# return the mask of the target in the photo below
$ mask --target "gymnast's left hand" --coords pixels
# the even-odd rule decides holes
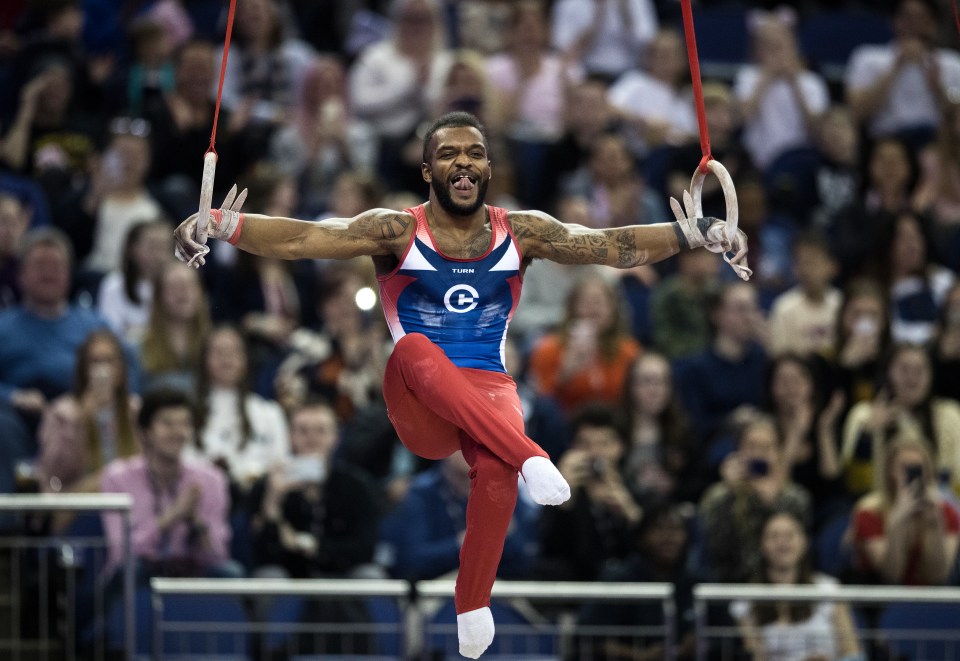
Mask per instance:
[[[174,231],[175,245],[175,256],[181,261],[198,268],[205,263],[204,255],[209,251],[209,247],[196,241],[196,230],[198,213],[194,213],[180,224]]]

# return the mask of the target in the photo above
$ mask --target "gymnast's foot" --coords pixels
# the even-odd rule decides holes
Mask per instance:
[[[569,499],[571,494],[569,485],[554,464],[547,457],[535,456],[526,460],[522,465],[521,472],[525,481],[531,497],[537,503],[543,505],[559,505]]]
[[[492,642],[494,635],[494,623],[490,607],[484,607],[456,615],[457,619],[459,646],[459,651],[462,656],[474,659],[479,658]]]

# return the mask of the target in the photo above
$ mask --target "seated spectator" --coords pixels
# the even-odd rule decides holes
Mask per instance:
[[[828,108],[829,96],[826,84],[820,75],[804,66],[793,28],[796,18],[791,10],[775,12],[755,11],[751,23],[753,43],[753,63],[739,68],[734,86],[735,95],[741,101],[744,118],[744,144],[757,168],[766,170],[790,150],[813,147],[813,138],[818,117]]]
[[[640,345],[626,330],[621,310],[622,298],[617,289],[598,274],[588,275],[573,286],[567,297],[565,317],[559,330],[540,339],[533,348],[529,364],[529,375],[532,382],[541,393],[554,397],[568,414],[588,402],[602,402],[612,406],[618,402],[622,394],[629,364],[641,351]]]
[[[197,384],[198,407],[196,445],[187,448],[187,456],[202,456],[223,469],[231,485],[234,500],[239,500],[257,479],[261,478],[273,465],[284,462],[290,453],[286,416],[277,402],[265,399],[250,391],[250,381],[248,355],[244,338],[235,327],[222,326],[213,330],[204,341],[200,358],[201,367]]]
[[[793,263],[797,284],[774,299],[769,318],[770,329],[769,334],[768,352],[774,356],[789,352],[805,356],[823,352],[834,345],[837,320],[842,298],[841,293],[830,284],[837,275],[837,264],[831,253],[829,244],[822,235],[810,233],[799,236],[793,246],[794,259]]]
[[[873,260],[877,278],[886,289],[890,300],[891,334],[893,341],[925,344],[931,340],[939,314],[939,310],[947,291],[956,281],[956,274],[936,262],[935,246],[928,219],[905,211],[877,229],[876,248]]]
[[[664,356],[648,352],[632,363],[620,408],[621,414],[627,425],[628,445],[624,462],[625,481],[642,503],[667,499],[680,502],[697,502],[706,486],[706,469],[693,430],[674,389],[671,366]]]
[[[812,226],[832,238],[835,227],[841,215],[857,205],[861,184],[862,174],[859,159],[860,142],[858,130],[848,108],[842,105],[834,105],[821,116],[816,134],[819,159],[815,174],[816,199],[812,202],[813,207],[809,221]]]
[[[726,417],[737,408],[745,404],[759,407],[763,398],[763,380],[767,357],[761,345],[765,322],[757,302],[757,291],[751,284],[736,282],[726,286],[707,302],[707,313],[712,333],[711,344],[702,351],[678,360],[676,365],[678,393],[701,441],[708,441],[718,432]]]
[[[60,231],[52,229],[37,229],[25,235],[20,251],[19,278],[22,296],[21,303],[0,312],[0,337],[5,338],[0,347],[0,398],[27,416],[38,415],[47,401],[69,391],[72,385],[78,350],[91,331],[106,327],[106,321],[93,311],[71,305],[68,298],[71,282],[70,271],[72,251],[69,241]]]
[[[31,224],[33,212],[26,204],[13,194],[0,191],[0,309],[5,309],[19,302],[20,298],[20,290],[18,280],[20,243]]]
[[[697,353],[707,348],[710,342],[710,325],[707,304],[717,284],[721,262],[708,251],[684,251],[676,256],[677,272],[668,276],[653,290],[650,300],[650,314],[652,318],[654,348],[666,357],[675,359]]]
[[[913,135],[917,143],[927,142],[940,124],[940,109],[950,89],[960,85],[960,59],[954,51],[938,47],[938,34],[941,15],[938,3],[928,0],[897,0],[892,22],[894,40],[884,44],[865,44],[855,49],[848,60],[845,81],[847,102],[858,121],[866,125],[872,137],[896,134]]]
[[[642,511],[627,487],[622,470],[626,446],[625,434],[612,409],[597,406],[584,408],[571,422],[572,437],[569,449],[560,457],[558,468],[570,486],[572,497],[561,506],[544,510],[541,523],[540,578],[544,580],[571,580],[594,581],[609,563],[623,559],[629,551],[634,528],[642,519]]]
[[[633,545],[631,552],[622,563],[605,569],[598,580],[616,582],[662,582],[673,584],[677,646],[673,651],[675,660],[690,660],[695,658],[695,638],[693,628],[693,587],[697,578],[688,570],[687,559],[690,543],[689,523],[681,507],[664,501],[647,509],[632,539]],[[580,610],[577,622],[580,627],[626,627],[641,629],[662,626],[664,619],[663,606],[658,603],[630,604],[618,602],[607,602],[601,605],[588,603]],[[665,649],[662,640],[639,635],[597,638],[585,637],[577,642],[577,657],[612,661],[620,659],[655,659],[664,657]]]
[[[863,659],[850,609],[845,603],[832,601],[795,603],[783,602],[756,602],[735,601],[730,606],[731,614],[738,624],[745,649],[755,659],[807,660],[812,659]],[[764,522],[761,532],[761,564],[754,582],[778,586],[815,585],[826,591],[838,584],[834,578],[812,572],[809,543],[804,523],[790,512],[775,512]]]
[[[413,580],[434,579],[458,570],[460,549],[465,536],[467,499],[471,487],[470,466],[459,451],[435,463],[413,479],[404,499],[384,523],[384,530],[381,534],[387,564],[394,576]],[[504,578],[526,578],[535,560],[536,508],[528,498],[519,497],[513,516],[513,522],[505,539],[497,575]]]
[[[173,241],[169,224],[164,221],[143,221],[131,227],[125,239],[120,267],[109,272],[100,282],[97,298],[98,309],[114,332],[133,347],[141,342],[147,326],[152,305],[154,284],[165,264],[173,260]]]
[[[130,458],[114,460],[103,469],[100,489],[105,493],[128,493],[131,497],[132,552],[136,563],[136,583],[147,586],[153,576],[173,576],[240,577],[241,569],[227,556],[231,532],[227,517],[230,505],[226,481],[218,469],[208,462],[187,460],[183,455],[183,448],[193,441],[194,411],[188,396],[182,392],[163,389],[149,392],[144,397],[137,421],[143,446],[142,453]],[[122,520],[118,514],[106,513],[102,517],[108,546],[108,572],[118,569],[124,561],[124,538]],[[122,572],[118,572],[113,580],[118,581]]]
[[[809,491],[813,498],[815,522],[823,521],[833,508],[846,506],[841,480],[842,468],[837,439],[845,403],[841,391],[835,392],[825,404],[819,392],[812,364],[801,356],[787,353],[775,358],[769,367],[766,391],[769,399],[768,411],[774,420],[783,443],[782,454],[791,480]]]
[[[369,477],[357,469],[335,462],[334,455],[339,442],[336,415],[328,404],[313,402],[299,407],[290,415],[290,439],[293,456],[272,466],[266,475],[254,484],[250,498],[254,557],[257,575],[299,578],[344,577],[369,572],[376,544],[380,507],[379,497]]]
[[[889,351],[890,335],[887,299],[878,283],[874,280],[861,278],[847,284],[837,320],[834,345],[821,353],[828,381],[824,391],[842,390],[848,406],[872,399],[876,393],[877,379],[882,369],[881,359]]]
[[[885,375],[885,386],[872,401],[860,402],[851,409],[844,424],[842,454],[846,472],[848,491],[860,496],[875,487],[883,477],[876,472],[885,447],[892,439],[905,434],[921,439],[926,443],[936,469],[936,478],[944,485],[960,491],[960,405],[957,401],[935,397],[933,393],[933,372],[930,355],[924,347],[911,345],[899,345],[894,348],[887,364]]]
[[[960,534],[960,517],[952,505],[938,493],[936,485],[936,468],[925,443],[907,434],[894,437],[877,463],[880,473],[879,486],[858,502],[853,514],[852,529],[855,569],[859,573],[858,582],[904,585],[945,585],[955,564]]]
[[[944,297],[938,330],[933,346],[933,351],[935,370],[935,392],[937,396],[960,400],[960,282],[954,284]]]
[[[211,327],[208,303],[197,271],[177,261],[170,261],[164,265],[155,284],[149,323],[140,346],[140,359],[145,379],[145,391],[161,384],[175,387],[186,392],[195,392],[201,348]]]
[[[720,468],[721,481],[708,489],[699,505],[699,516],[703,537],[703,570],[712,574],[711,579],[723,582],[745,582],[757,573],[761,564],[761,535],[764,522],[772,512],[787,511],[806,525],[811,521],[811,498],[806,490],[790,481],[776,428],[769,418],[757,418],[744,424],[738,436],[737,449],[726,457]]]
[[[943,109],[942,122],[935,142],[922,150],[919,156],[921,170],[920,177],[912,202],[913,208],[931,217],[940,236],[948,237],[954,235],[960,224],[960,149],[960,100],[951,99],[950,103]]]
[[[141,452],[134,425],[141,398],[131,394],[128,385],[127,360],[122,346],[116,336],[105,328],[91,332],[77,351],[76,373],[72,392],[56,399],[45,408],[38,434],[40,453],[37,471],[41,492],[99,491],[101,469],[114,460],[128,458]]]
[[[629,70],[616,80],[609,90],[610,102],[622,116],[630,130],[627,137],[631,140],[631,151],[641,156],[658,147],[685,143],[697,134],[697,126],[692,99],[688,85],[689,75],[688,63],[682,38],[675,28],[660,29],[647,46],[644,67]]]
[[[654,5],[650,0],[561,0],[553,5],[552,13],[552,45],[566,57],[580,62],[589,74],[613,80],[638,64],[638,56],[657,32],[658,20]]]

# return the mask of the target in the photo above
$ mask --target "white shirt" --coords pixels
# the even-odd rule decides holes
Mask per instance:
[[[819,302],[813,302],[804,293],[798,285],[778,296],[773,302],[769,319],[770,327],[768,352],[773,356],[792,351],[804,356],[832,346],[834,342],[836,321],[842,302],[842,295],[838,290],[831,288],[824,293],[823,299]]]
[[[600,27],[585,51],[582,62],[588,72],[616,76],[636,66],[639,55],[658,30],[658,20],[651,0],[627,0],[628,8],[632,21],[631,30],[623,20],[620,9],[621,0],[605,0]],[[567,52],[593,22],[596,0],[559,0],[552,12],[552,44],[562,52]]]
[[[671,86],[641,70],[632,70],[622,75],[609,89],[608,96],[611,105],[627,116],[668,125],[667,141],[676,144],[698,134],[697,122],[692,98],[686,89],[678,91]]]
[[[812,603],[812,616],[804,621],[786,624],[780,623],[771,623],[759,628],[765,657],[771,661],[803,661],[812,657],[821,656],[828,659],[836,659],[838,655],[838,648],[832,619],[835,608],[834,602]],[[739,621],[748,616],[752,607],[750,602],[736,601],[730,604],[730,615]],[[834,578],[823,575],[816,575],[813,583],[826,591],[839,585]]]
[[[122,269],[122,249],[127,234],[132,227],[140,222],[157,220],[162,214],[159,204],[144,191],[131,200],[122,200],[113,195],[107,195],[98,207],[92,249],[86,261],[86,267],[94,271],[105,272]]]
[[[136,290],[141,301],[138,305],[129,299],[124,288],[124,278],[120,271],[110,271],[101,282],[97,299],[99,311],[114,333],[135,347],[140,343],[149,320],[154,285],[148,280],[142,280],[137,283]]]
[[[870,123],[870,131],[873,136],[892,133],[902,129],[919,126],[940,126],[939,111],[934,93],[929,86],[922,68],[918,64],[910,63],[903,68],[892,83],[887,98],[874,115]],[[851,55],[847,68],[845,84],[848,91],[858,91],[870,86],[894,67],[898,54],[896,46],[892,44],[860,45]],[[960,94],[960,55],[951,50],[939,49],[935,54],[939,67],[941,84],[950,94]]]
[[[908,298],[922,293],[925,287],[929,287],[931,297],[938,308],[941,307],[948,291],[956,280],[954,273],[946,268],[935,267],[927,279],[916,276],[905,278],[894,283],[891,288],[891,336],[895,343],[925,344],[933,338],[936,325],[936,320],[906,320],[901,317],[898,303]]]
[[[755,165],[762,169],[770,165],[780,154],[789,149],[812,145],[812,136],[808,130],[801,102],[787,81],[779,79],[769,84],[759,104],[759,108],[755,117],[745,120],[744,143]],[[829,94],[826,84],[819,75],[809,71],[803,71],[798,75],[797,84],[806,105],[814,115],[824,112],[829,107]],[[747,65],[739,69],[735,82],[734,94],[742,102],[752,97],[761,79],[761,72],[758,66]]]
[[[282,409],[277,402],[265,399],[253,393],[248,393],[245,400],[245,411],[252,429],[250,438],[241,449],[242,423],[239,415],[237,391],[212,388],[208,399],[209,411],[204,429],[200,433],[202,451],[191,445],[184,449],[187,457],[201,456],[212,461],[222,458],[229,464],[231,480],[246,485],[267,472],[274,464],[282,461],[290,455],[290,448],[287,422]]]
[[[545,55],[540,68],[535,76],[523,82],[524,86],[519,101],[517,115],[510,129],[511,136],[520,139],[551,142],[560,138],[564,128],[564,113],[567,83],[582,80],[582,71],[579,67],[565,68],[562,60],[554,55]],[[490,84],[496,90],[509,94],[516,93],[521,83],[515,59],[505,54],[497,54],[487,60],[487,71]]]

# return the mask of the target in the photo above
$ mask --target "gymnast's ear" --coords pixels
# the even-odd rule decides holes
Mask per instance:
[[[431,165],[425,162],[421,162],[421,172],[423,180],[427,183],[432,183],[432,170]]]

